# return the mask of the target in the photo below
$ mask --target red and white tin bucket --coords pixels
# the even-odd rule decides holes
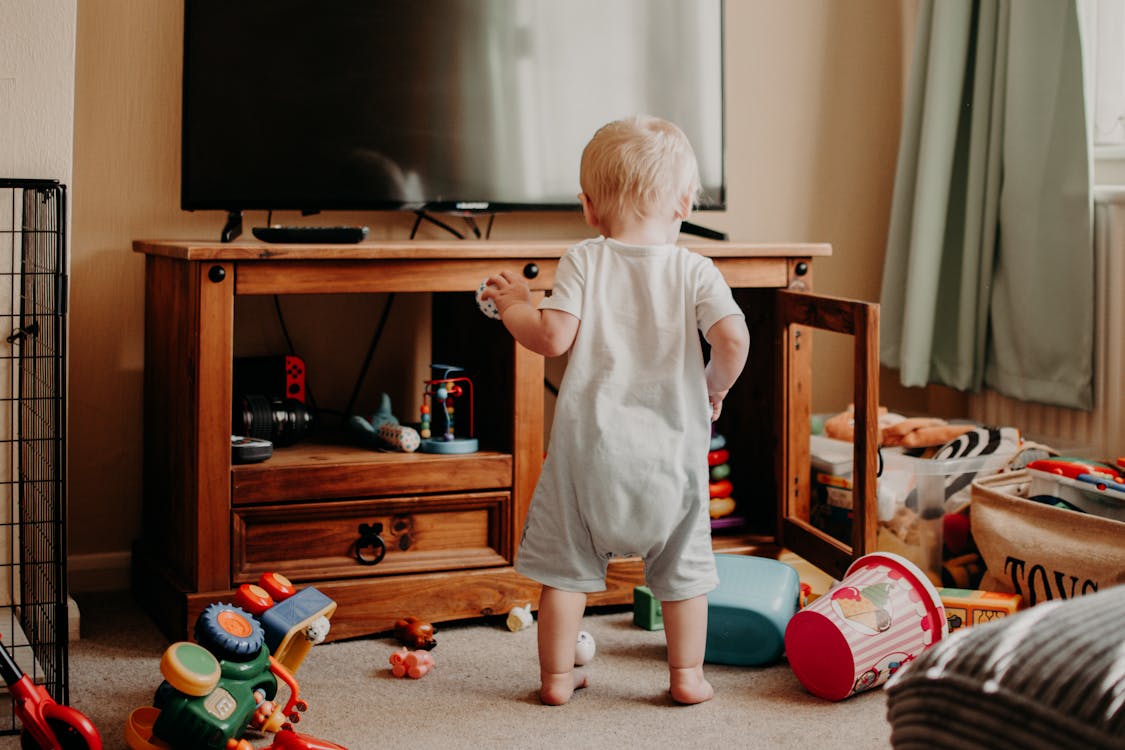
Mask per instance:
[[[797,678],[810,693],[829,700],[839,700],[882,684],[896,671],[947,634],[945,613],[937,590],[922,571],[907,559],[891,553],[875,552],[854,561],[838,584],[791,617],[785,632],[786,656]]]

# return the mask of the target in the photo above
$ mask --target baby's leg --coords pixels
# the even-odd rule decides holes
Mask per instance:
[[[713,696],[713,688],[703,675],[703,664],[706,647],[707,621],[708,613],[706,596],[702,595],[690,599],[662,602],[662,612],[667,646],[670,675],[670,692],[673,699],[680,703],[693,704],[710,700]]]
[[[543,586],[539,606],[538,643],[541,677],[540,699],[546,705],[562,705],[568,701],[575,689],[585,687],[588,682],[584,670],[575,669],[575,649],[586,602],[586,593],[570,592]]]

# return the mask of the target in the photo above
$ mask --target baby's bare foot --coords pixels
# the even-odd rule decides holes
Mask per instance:
[[[692,667],[688,668],[670,668],[670,692],[674,701],[683,704],[698,704],[712,699],[714,695],[713,687],[705,678],[701,667]]]
[[[541,687],[539,695],[541,702],[546,705],[557,706],[567,703],[575,690],[587,687],[588,679],[585,670],[575,670],[568,672],[555,674],[551,673],[541,672]]]

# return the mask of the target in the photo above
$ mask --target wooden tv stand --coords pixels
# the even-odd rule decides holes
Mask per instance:
[[[133,248],[146,259],[143,530],[132,555],[134,594],[170,638],[185,638],[202,608],[272,569],[302,586],[313,585],[337,602],[330,638],[336,639],[387,631],[405,614],[438,622],[507,613],[513,606],[537,601],[538,586],[514,572],[512,561],[544,452],[544,359],[513,342],[501,325],[478,313],[472,294],[482,279],[504,268],[524,275],[537,295],[550,289],[558,259],[570,244],[562,241],[376,241],[353,245],[323,246],[137,240]],[[759,244],[687,240],[686,245],[716,260],[746,313],[752,337],[751,362],[725,404],[719,430],[727,437],[742,525],[713,535],[718,552],[773,555],[786,546],[839,578],[851,559],[874,546],[874,441],[877,371],[877,306],[811,295],[811,260],[832,250],[825,244]],[[434,308],[431,342],[435,361],[455,362],[489,387],[476,387],[480,452],[458,456],[373,452],[328,434],[278,450],[264,463],[232,466],[230,451],[233,341],[236,295],[431,292]],[[856,342],[857,472],[858,518],[851,546],[841,544],[809,525],[810,326],[852,334]],[[606,592],[589,596],[590,605],[627,604],[643,576],[639,562],[627,559],[612,563]],[[365,565],[360,525],[381,524],[388,553],[377,565]]]

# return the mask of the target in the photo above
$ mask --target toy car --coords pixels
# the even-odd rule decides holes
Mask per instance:
[[[249,728],[277,732],[286,720],[296,723],[308,706],[300,697],[298,686],[290,671],[268,652],[262,627],[251,615],[235,605],[220,603],[207,607],[195,622],[195,643],[185,641],[172,644],[164,653],[160,667],[164,680],[155,692],[152,706],[136,709],[127,720],[125,735],[129,746],[135,750],[154,750],[171,747],[175,750],[228,750],[228,741],[241,739]],[[287,684],[292,694],[282,710],[274,704],[279,679]]]

